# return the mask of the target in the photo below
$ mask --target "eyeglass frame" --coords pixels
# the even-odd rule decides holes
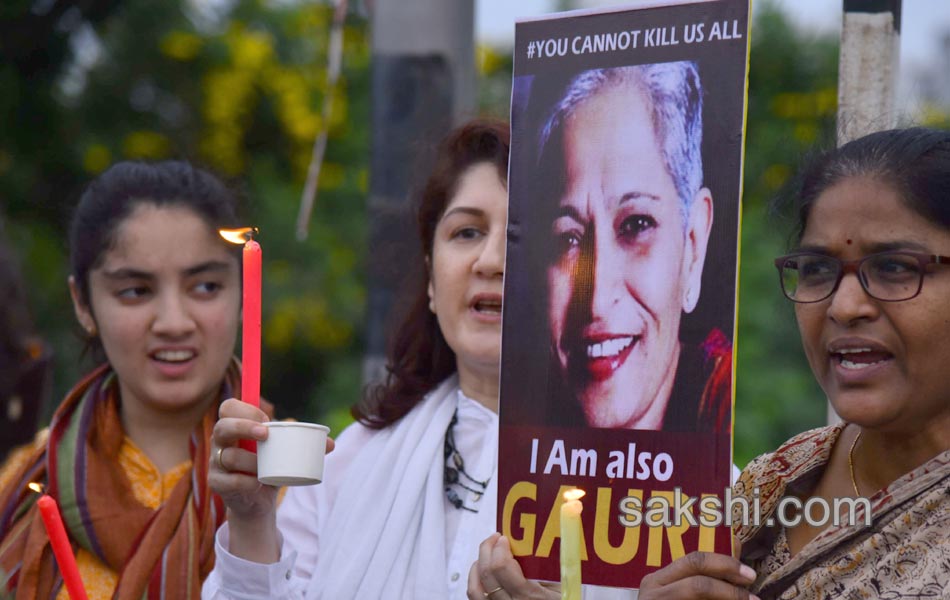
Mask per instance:
[[[862,289],[869,297],[882,302],[900,302],[912,299],[919,295],[922,288],[926,267],[932,264],[950,265],[950,257],[903,250],[888,250],[867,255],[859,259],[851,260],[844,260],[817,252],[797,252],[778,257],[774,261],[778,273],[783,294],[790,301],[801,304],[810,304],[824,301],[834,295],[838,289],[845,275],[851,273],[855,274]],[[868,285],[860,273],[861,265],[866,261],[884,255],[896,255],[911,256],[918,261],[921,270],[916,291],[908,297],[894,300],[879,298],[868,289]],[[785,262],[800,256],[817,256],[836,261],[840,266],[836,281],[827,295],[815,300],[798,300],[791,297],[785,288],[783,273]]]

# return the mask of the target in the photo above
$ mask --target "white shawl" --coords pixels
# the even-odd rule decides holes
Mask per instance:
[[[427,395],[413,410],[394,425],[375,434],[350,463],[322,532],[318,563],[307,598],[332,600],[348,598],[446,598],[448,593],[443,575],[446,571],[445,527],[443,478],[444,464],[444,436],[456,408],[457,377],[452,376]]]

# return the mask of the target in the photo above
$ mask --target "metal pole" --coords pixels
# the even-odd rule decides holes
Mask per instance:
[[[894,100],[899,61],[899,46],[902,0],[843,0],[843,15],[839,61],[837,136],[838,145],[873,132],[894,127],[897,121]],[[829,403],[827,407],[827,422],[831,424],[839,422],[840,418]]]
[[[363,366],[363,383],[379,381],[384,373],[387,334],[394,300],[404,282],[405,276],[420,262],[411,210],[411,193],[418,188],[433,163],[433,146],[453,125],[472,113],[475,102],[474,34],[474,0],[377,0],[373,3],[372,26],[372,143],[370,172],[369,223],[369,270],[367,320],[367,351]]]

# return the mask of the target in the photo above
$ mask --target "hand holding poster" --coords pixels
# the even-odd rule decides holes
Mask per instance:
[[[730,553],[731,535],[721,518],[732,465],[732,339],[735,326],[736,269],[748,47],[748,0],[719,1],[571,14],[517,24],[509,195],[509,242],[506,267],[500,416],[499,527],[529,578],[558,580],[559,518],[563,492],[575,486],[585,490],[581,548],[583,583],[636,588],[643,576],[695,549]]]

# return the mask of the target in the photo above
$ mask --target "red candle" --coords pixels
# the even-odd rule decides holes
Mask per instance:
[[[242,400],[258,408],[260,404],[261,321],[262,252],[259,244],[253,240],[248,240],[244,246],[243,253],[243,323],[242,346]]]
[[[260,406],[261,318],[262,252],[259,244],[252,239],[246,242],[243,251],[243,321],[242,344],[242,400],[256,407]],[[239,441],[240,448],[256,453],[256,440],[243,439]]]
[[[78,568],[57,504],[53,498],[44,494],[38,501],[38,507],[48,535],[50,543],[69,595],[72,600],[86,600],[87,597]]]
[[[250,237],[258,231],[254,228],[223,229],[218,232],[225,240],[237,244],[244,243],[243,254],[243,283],[242,378],[242,400],[256,407],[260,405],[261,316],[262,262],[262,251],[260,245]],[[239,443],[240,447],[256,453],[256,441],[243,439]]]

